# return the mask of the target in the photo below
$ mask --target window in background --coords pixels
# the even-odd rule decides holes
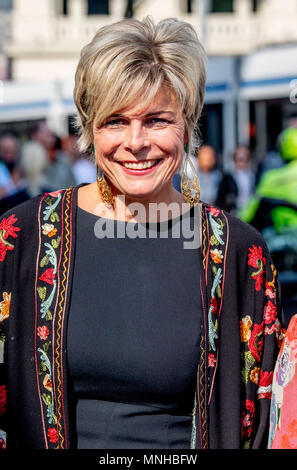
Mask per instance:
[[[233,11],[233,0],[213,0],[211,1],[210,2],[210,12],[213,13],[232,13]]]
[[[88,4],[87,13],[89,15],[108,15],[109,13],[109,0],[99,0],[101,1],[95,0],[88,0]]]

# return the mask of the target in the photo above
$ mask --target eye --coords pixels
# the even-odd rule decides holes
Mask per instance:
[[[107,120],[103,125],[103,127],[113,128],[117,128],[125,124],[125,123],[124,119],[120,118],[112,118],[114,119]]]
[[[170,121],[166,119],[157,117],[152,117],[147,120],[147,124],[149,125],[156,126],[162,126],[168,124]]]

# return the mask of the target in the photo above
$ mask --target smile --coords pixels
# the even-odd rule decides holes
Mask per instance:
[[[146,161],[144,160],[140,162],[119,162],[123,168],[125,172],[129,173],[130,174],[146,174],[154,170],[158,165],[161,161],[163,159],[158,159],[156,160],[148,160]]]
[[[123,162],[122,164],[125,168],[132,169],[140,170],[150,168],[157,164],[160,160],[148,160],[150,161],[133,162]]]

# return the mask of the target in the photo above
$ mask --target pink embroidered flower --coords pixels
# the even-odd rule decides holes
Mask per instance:
[[[43,325],[45,326],[39,327],[37,329],[37,333],[41,340],[46,340],[49,334],[49,330],[47,326]]]
[[[54,197],[58,197],[58,195],[64,190],[62,189],[60,190],[59,190],[47,193],[49,195]]]
[[[48,268],[47,270],[43,272],[43,274],[38,278],[41,280],[51,285],[53,285],[53,280],[54,282],[55,276],[54,269],[52,268]]]
[[[1,385],[3,386],[0,386],[0,415],[2,415],[4,414],[6,410],[7,394],[7,390],[5,385]]]
[[[209,207],[208,210],[214,217],[216,217],[220,214],[220,210],[214,207]]]
[[[216,359],[213,353],[212,353],[208,355],[208,366],[210,367],[214,367],[216,363]]]
[[[55,443],[59,442],[58,441],[58,433],[56,429],[54,428],[49,428],[47,434],[50,441],[50,442]]]
[[[264,309],[264,318],[265,324],[269,324],[275,321],[277,312],[277,310],[276,306],[270,301],[269,300]]]
[[[47,390],[51,392],[53,387],[52,380],[50,378],[49,374],[46,374],[43,380],[43,385]]]
[[[271,285],[270,285],[268,281],[266,281],[265,292],[265,296],[266,296],[273,300],[274,298],[275,300],[276,295],[275,291]]]

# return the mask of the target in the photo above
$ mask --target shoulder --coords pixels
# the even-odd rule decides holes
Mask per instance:
[[[207,204],[203,204],[207,215],[211,214],[212,218],[222,225],[222,229],[225,235],[224,239],[228,240],[229,249],[242,251],[248,249],[254,245],[258,246],[261,245],[265,251],[268,249],[261,233],[252,226],[227,212],[218,208]]]
[[[65,194],[69,189],[73,190],[74,186],[73,188],[62,189],[54,192],[46,193],[42,193],[30,199],[25,201],[18,205],[10,209],[1,216],[0,221],[0,228],[6,224],[12,223],[19,228],[22,232],[31,233],[37,228],[40,215],[40,211],[45,209],[41,206],[53,205],[54,202],[58,202],[62,200]],[[58,209],[58,204],[56,204],[56,209]]]

